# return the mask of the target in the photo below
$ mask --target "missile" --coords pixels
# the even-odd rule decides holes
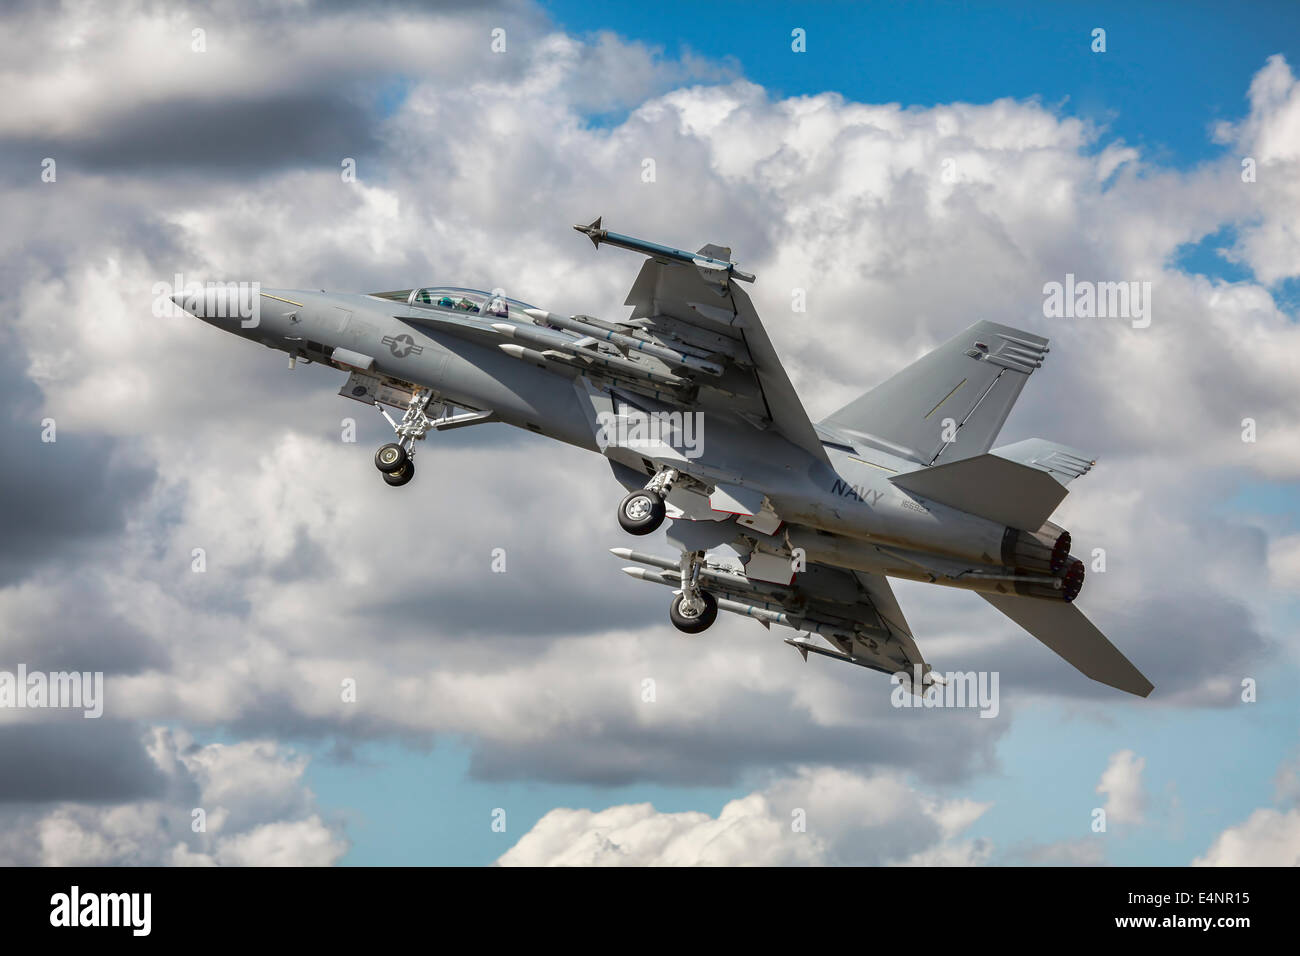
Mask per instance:
[[[587,225],[575,224],[573,228],[591,239],[597,249],[602,242],[650,255],[655,258],[695,265],[702,270],[721,272],[747,282],[754,282],[755,275],[738,270],[736,263],[678,249],[612,232],[602,228],[602,216]]]
[[[638,330],[625,326],[621,326],[596,317],[583,315],[570,317],[606,331],[631,333]],[[542,309],[530,308],[522,311],[538,323],[549,323],[558,324],[558,320],[566,317]]]
[[[700,570],[701,579],[731,591],[753,596],[757,600],[772,598],[774,606],[784,606],[779,603],[790,595],[790,589],[777,584],[752,580],[733,570],[704,566]],[[679,563],[671,559],[648,554],[625,548],[609,549],[612,554],[624,560],[630,560],[671,573],[674,586],[678,585]]]
[[[507,323],[494,323],[492,328],[506,337],[542,347],[541,356],[586,371],[593,363],[629,376],[672,387],[684,387],[690,384],[687,380],[675,375],[650,370],[626,359],[580,348],[576,340],[532,326],[524,326]]]
[[[546,359],[540,352],[514,344],[499,344],[497,348],[513,358],[522,360],[542,368],[549,367]]]
[[[756,619],[766,627],[770,627],[772,623],[782,624],[788,626],[793,626],[785,613],[770,610],[725,598],[716,598],[717,604],[720,610],[725,610]]]
[[[792,627],[796,626],[792,619],[785,613],[726,598],[715,597],[719,609],[755,618],[766,626],[776,623]],[[658,572],[647,568],[637,567],[625,567],[620,570],[634,579],[656,583],[676,589],[681,587],[680,574],[674,571]],[[707,576],[707,571],[702,570],[701,577]]]
[[[650,554],[628,548],[610,548],[610,553],[619,558],[636,562],[665,570],[679,570],[680,564],[676,559]],[[700,570],[707,570],[707,567]]]
[[[799,630],[804,630],[844,640],[850,640],[855,636],[852,630],[834,622],[807,618],[770,607],[764,607],[750,602],[721,597],[715,597],[719,609],[756,619],[766,626],[777,624]],[[667,566],[667,559],[653,559],[664,570],[658,571],[643,567],[625,567],[620,570],[634,579],[656,583],[675,589],[681,588],[680,574],[676,568]],[[751,588],[754,584],[736,576],[723,574],[709,569],[701,569],[701,578],[707,583],[711,579],[726,589],[729,578]],[[617,556],[637,560],[648,556],[634,557],[636,551]],[[610,549],[616,554],[627,549]],[[879,633],[879,629],[867,629]]]
[[[631,560],[643,564],[670,570],[678,569],[679,564],[669,559],[644,553],[627,548],[611,548],[610,553],[623,560]]]
[[[567,318],[594,326],[609,332],[615,332],[630,336],[638,340],[655,344],[655,338],[644,327],[644,323],[650,323],[658,333],[660,325],[678,321],[664,316],[657,316],[654,322],[645,317],[620,324],[607,321],[590,315],[578,314]],[[722,341],[717,342],[715,347],[709,348],[687,343],[681,336],[670,332],[673,337],[680,340],[671,346],[676,351],[699,358],[707,359],[724,350],[726,343]],[[557,317],[555,313],[540,309],[528,309],[524,312],[538,322],[546,323],[553,320]]]
[[[677,350],[642,340],[618,330],[606,328],[610,323],[594,324],[589,317],[568,317],[536,309],[529,309],[524,312],[536,320],[599,340],[607,341],[622,349],[636,350],[660,359],[672,365],[706,373],[715,376],[720,376],[724,370],[721,365]]]
[[[669,579],[658,573],[646,568],[638,567],[625,567],[620,570],[634,579],[652,582],[675,588],[680,587],[680,582],[677,578]]]
[[[882,673],[890,675],[896,672],[871,662],[849,655],[833,649],[820,646],[808,641],[791,638],[787,638],[784,642],[799,651],[806,662],[808,651],[837,660],[853,664]]]
[[[566,349],[576,347],[576,341],[560,334],[542,329],[538,327],[499,322],[491,324],[493,329],[507,338],[518,340],[545,349]]]

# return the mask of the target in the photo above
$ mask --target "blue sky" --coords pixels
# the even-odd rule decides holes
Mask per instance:
[[[1039,97],[1045,103],[1100,124],[1168,166],[1189,165],[1219,152],[1206,133],[1211,123],[1243,114],[1245,83],[1270,54],[1282,52],[1294,64],[1300,51],[1300,5],[1281,0],[1237,5],[1191,1],[1174,4],[1150,2],[1028,3],[1004,2],[716,3],[702,16],[697,4],[675,0],[655,4],[653,16],[637,4],[608,4],[597,13],[581,0],[556,0],[542,4],[565,29],[578,33],[607,29],[675,53],[685,48],[712,58],[735,57],[747,77],[780,97],[836,91],[853,100],[923,106],[959,101],[981,103],[1004,97]],[[808,54],[789,55],[790,32],[797,26],[807,30]],[[1107,53],[1099,56],[1091,51],[1093,28],[1106,29]]]
[[[1051,107],[1107,127],[1106,143],[1120,137],[1162,167],[1187,168],[1221,154],[1209,133],[1211,123],[1243,117],[1247,84],[1269,55],[1280,52],[1300,64],[1300,4],[1120,3],[864,3],[860,4],[686,3],[594,5],[577,0],[545,2],[557,25],[578,36],[606,29],[679,55],[685,51],[737,63],[744,75],[776,97],[834,91],[849,99],[917,105],[1037,97]],[[1043,703],[1020,715],[997,747],[999,768],[949,791],[994,805],[969,831],[998,845],[1000,859],[1021,844],[1089,838],[1089,809],[1102,801],[1093,791],[1111,753],[1130,747],[1148,760],[1143,780],[1153,802],[1153,826],[1103,837],[1110,863],[1183,865],[1204,851],[1212,836],[1271,799],[1275,769],[1296,746],[1294,690],[1278,696],[1277,686],[1295,687],[1294,675],[1275,674],[1274,690],[1256,705],[1225,710],[1124,709],[1121,722],[1109,719],[1104,710]],[[649,800],[662,811],[699,810],[716,815],[727,800],[750,792],[756,780],[739,780],[732,788],[643,785],[616,788],[475,780],[469,773],[470,750],[447,740],[429,750],[392,743],[363,746],[353,755],[360,763],[333,760],[326,747],[298,742],[313,758],[308,777],[325,811],[347,818],[351,864],[424,863],[489,864],[549,809],[558,806],[597,808]],[[1298,498],[1293,484],[1246,483],[1223,507],[1228,514],[1265,514],[1293,526]],[[1236,238],[1229,227],[1181,249],[1177,267],[1232,282],[1250,279],[1250,271],[1216,254]],[[790,30],[806,29],[809,53],[790,54]],[[1093,27],[1106,29],[1107,53],[1098,56],[1089,49]],[[490,810],[507,808],[508,833],[491,832]],[[1297,621],[1293,604],[1270,623],[1287,628]],[[597,116],[592,123],[616,123],[621,117]]]

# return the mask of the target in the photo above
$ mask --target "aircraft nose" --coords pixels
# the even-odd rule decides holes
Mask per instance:
[[[202,287],[188,288],[170,297],[170,301],[180,308],[201,319],[207,320],[236,319],[244,320],[254,317],[259,305],[257,290],[246,283],[213,283]]]
[[[192,310],[195,308],[201,308],[192,297],[188,297],[183,293],[170,296],[170,301],[183,310],[190,312],[197,317],[203,317],[197,312]]]

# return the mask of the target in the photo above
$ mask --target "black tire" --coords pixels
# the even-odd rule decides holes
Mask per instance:
[[[383,473],[389,474],[397,472],[408,463],[409,457],[406,451],[401,445],[394,443],[389,443],[380,447],[376,452],[374,460],[376,468]]]
[[[647,535],[658,529],[666,518],[666,506],[662,497],[656,493],[642,489],[630,493],[622,499],[618,507],[618,521],[623,530],[634,535]]]
[[[408,458],[404,465],[396,472],[382,474],[383,479],[388,486],[399,487],[404,485],[413,479],[415,472],[414,462]]]
[[[679,594],[675,596],[670,606],[670,618],[673,624],[678,630],[688,634],[697,634],[707,629],[717,619],[718,609],[716,600],[708,591],[700,591],[699,594],[705,605],[704,609],[696,616],[685,616],[679,608],[685,595]]]
[[[389,475],[405,464],[411,459],[402,446],[390,441],[388,445],[381,445],[379,450],[374,453],[374,466],[387,475]]]

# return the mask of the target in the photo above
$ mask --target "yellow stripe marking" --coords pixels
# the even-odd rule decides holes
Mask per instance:
[[[967,379],[963,379],[924,417],[926,421],[936,411],[959,389],[966,383]]]
[[[883,470],[896,473],[898,470],[853,456],[849,456],[852,460],[860,462],[877,468]]]
[[[303,303],[298,302],[263,292],[261,292],[260,295],[300,307],[304,307]]]

